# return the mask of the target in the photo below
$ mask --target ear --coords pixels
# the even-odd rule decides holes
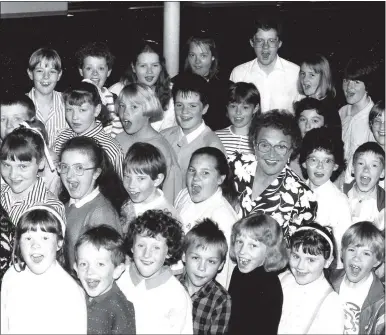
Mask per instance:
[[[100,114],[102,107],[102,106],[103,105],[99,104],[95,107],[94,116],[97,117],[98,117],[99,113]]]
[[[59,240],[57,243],[57,251],[58,251],[62,248],[64,241],[65,240]]]
[[[222,270],[225,263],[225,259],[220,265],[217,272],[220,272]]]
[[[62,71],[60,71],[58,75],[58,82],[60,80],[62,75]]]
[[[307,162],[303,162],[301,165],[302,167],[306,169],[307,168],[306,163]]]
[[[82,68],[77,69],[79,70],[79,73],[81,77],[84,77]]]
[[[38,165],[38,169],[40,170],[44,170],[45,164],[45,160],[46,159],[42,158]]]
[[[135,67],[133,63],[131,63],[131,67],[133,72],[136,73]]]
[[[206,114],[209,107],[209,104],[206,104],[203,109],[202,111],[202,115],[205,115]]]
[[[383,168],[381,175],[380,174],[380,179],[383,179],[385,176],[385,171]]]
[[[154,181],[154,185],[157,187],[164,181],[165,177],[165,175],[161,173],[159,174],[158,174],[156,179]]]
[[[225,175],[221,175],[221,177],[220,175],[217,181],[217,184],[220,185],[223,183],[226,177]]]
[[[31,81],[32,79],[33,81],[33,72],[28,69],[27,68],[27,73]]]
[[[107,77],[109,77],[112,71],[112,69],[110,69],[107,74]]]
[[[185,251],[182,255],[181,259],[183,263],[186,263],[186,256]]]
[[[251,38],[249,41],[250,42],[250,46],[253,48],[254,48],[253,41]]]
[[[278,49],[280,49],[282,45],[282,41],[280,39],[279,42]]]
[[[73,268],[77,274],[78,276],[78,270],[76,262],[74,262],[73,267]]]
[[[339,167],[339,165],[338,164],[334,164],[333,172],[334,171],[336,171]]]
[[[93,175],[92,179],[95,181],[100,175],[102,171],[102,170],[101,168],[97,168]]]
[[[126,264],[122,263],[120,264],[114,269],[113,274],[113,279],[116,280],[120,277],[125,270],[125,265]]]
[[[257,104],[254,109],[252,114],[253,114],[257,113],[258,109],[259,111],[260,105],[261,104]]]

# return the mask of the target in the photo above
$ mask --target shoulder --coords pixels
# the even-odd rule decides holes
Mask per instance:
[[[300,67],[298,65],[283,58],[279,57],[286,71],[289,71],[297,74],[297,76],[300,69]]]
[[[2,292],[3,291],[17,285],[18,281],[19,278],[23,277],[23,271],[16,271],[16,270],[12,264],[5,273],[2,279],[1,288]]]
[[[253,59],[253,60],[243,63],[237,66],[232,70],[232,74],[238,73],[239,72],[243,72],[250,68],[256,60],[257,59]]]
[[[177,280],[173,274],[165,283],[165,284],[160,286],[159,288],[163,290],[164,290],[171,301],[173,305],[177,302],[184,305],[188,302],[189,303],[191,303],[191,299],[189,295],[184,287],[180,282],[178,279]],[[174,292],[169,295],[169,292]]]
[[[203,135],[202,137],[211,144],[215,144],[220,143],[222,146],[222,143],[220,139],[215,132],[211,130],[207,125],[206,127],[202,135]]]
[[[173,135],[178,133],[179,128],[178,126],[174,126],[169,128],[163,129],[160,133],[160,134],[166,137],[166,138]]]

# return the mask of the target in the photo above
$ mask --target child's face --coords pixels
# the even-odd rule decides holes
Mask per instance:
[[[259,241],[254,239],[246,234],[239,234],[236,238],[234,246],[234,252],[239,270],[243,273],[248,273],[259,267],[263,265],[265,261],[267,252],[267,248],[265,244]]]
[[[193,73],[194,73],[203,77],[206,77],[209,73],[213,60],[214,62],[214,58],[212,55],[210,48],[205,44],[197,44],[193,42],[190,45],[188,56],[188,61]]]
[[[149,124],[149,117],[143,115],[144,109],[142,105],[136,103],[132,100],[125,98],[127,97],[123,97],[120,99],[119,106],[118,110],[120,119],[124,129],[127,134],[132,135],[137,133],[147,125]]]
[[[292,248],[290,255],[289,264],[291,271],[295,278],[296,282],[300,285],[305,285],[313,282],[319,278],[323,274],[323,269],[329,267],[333,259],[326,260],[322,254],[317,255],[313,255],[308,253],[304,253],[303,250],[302,245],[300,245],[299,249]]]
[[[377,259],[375,253],[370,249],[372,248],[368,245],[352,244],[348,245],[347,249],[343,249],[342,255],[344,267],[347,277],[350,282],[357,283],[365,281],[368,277],[373,268],[379,265],[380,263]]]
[[[354,174],[357,186],[361,192],[369,192],[373,190],[376,185],[379,181],[379,179],[384,177],[384,166],[380,158],[375,153],[371,152],[366,152],[361,154],[353,164]]]
[[[205,154],[200,155],[196,155],[191,159],[190,164],[187,171],[186,179],[186,183],[190,197],[193,202],[198,203],[206,200],[214,194],[217,190],[219,186],[224,182],[225,176],[221,176],[216,168],[216,160],[211,156]]]
[[[337,170],[339,166],[335,163],[334,156],[324,150],[314,150],[307,158],[306,162],[303,163],[302,166],[307,169],[308,178],[314,187],[318,187],[329,181],[333,171]]]
[[[357,103],[361,101],[366,94],[366,88],[364,82],[357,80],[355,80],[343,79],[343,89],[346,100],[348,104],[352,105]]]
[[[89,130],[93,129],[96,124],[96,118],[99,114],[101,110],[101,105],[94,106],[88,102],[84,102],[81,106],[73,105],[66,103],[65,116],[68,123],[73,131],[78,134],[82,134]]]
[[[384,149],[385,145],[385,121],[384,116],[385,118],[384,112],[374,118],[371,128],[374,137],[378,144],[382,146]]]
[[[101,173],[100,168],[96,169],[93,162],[90,159],[88,155],[79,150],[68,150],[63,152],[61,159],[60,165],[66,165],[70,167],[67,173],[60,174],[61,179],[71,198],[80,200],[89,194],[94,190],[95,186],[95,181]],[[77,175],[77,171],[81,171],[80,164],[83,168],[83,175]]]
[[[52,93],[57,83],[61,79],[62,72],[55,69],[54,62],[51,60],[43,59],[40,63],[36,65],[35,69],[33,71],[27,70],[29,77],[34,83],[35,88],[40,94],[44,95],[48,95]]]
[[[227,111],[228,117],[235,128],[247,128],[249,129],[252,119],[254,113],[256,113],[258,106],[244,102],[240,103],[234,102],[232,102],[227,105]]]
[[[298,124],[301,134],[302,138],[304,138],[305,134],[310,130],[315,128],[319,128],[323,126],[324,124],[324,116],[318,114],[316,110],[314,109],[312,110],[304,110],[300,115],[300,116],[298,120]]]
[[[138,83],[141,83],[151,87],[155,85],[158,80],[160,74],[162,69],[158,54],[151,52],[144,52],[139,55],[136,62],[135,66],[132,66],[134,74],[136,73]]]
[[[17,159],[14,161],[8,158],[8,159],[1,161],[1,174],[4,180],[10,187],[13,193],[23,196],[27,194],[35,183],[37,179],[38,170],[44,168],[44,163],[42,162],[39,164],[33,156],[32,161],[21,161]]]
[[[77,248],[77,261],[74,265],[74,268],[83,286],[89,297],[96,297],[108,292],[111,288],[114,282],[122,273],[124,269],[124,264],[116,267],[113,263],[111,258],[112,256],[110,251],[102,247],[98,249],[91,243],[84,243]]]
[[[219,248],[215,246],[208,245],[204,248],[200,245],[192,243],[184,254],[182,259],[185,263],[185,268],[187,273],[189,284],[194,287],[198,289],[213,279],[222,268],[224,264],[222,260],[221,254]]]
[[[202,121],[202,117],[207,111],[209,105],[203,105],[200,99],[199,94],[191,92],[186,95],[178,92],[176,96],[175,104],[175,111],[176,119],[178,124],[182,129],[185,134],[189,134],[195,130],[201,125]]]
[[[299,75],[300,77],[300,82],[302,86],[305,95],[308,96],[312,96],[312,97],[316,96],[318,90],[321,77],[321,74],[316,72],[312,68],[307,65],[303,63],[301,66]]]
[[[10,133],[16,128],[19,127],[20,123],[24,121],[30,120],[28,113],[28,109],[24,106],[18,104],[9,106],[3,105],[0,109],[0,118],[1,122],[0,133],[0,138],[3,140]]]
[[[22,234],[20,238],[20,248],[22,257],[29,269],[35,274],[39,275],[45,273],[51,266],[56,260],[56,256],[57,252],[62,247],[62,241],[58,241],[57,235],[53,233],[45,232],[38,227],[36,232],[34,231],[28,231]]]
[[[154,237],[147,236],[144,234],[137,234],[134,239],[134,243],[132,248],[133,258],[135,264],[137,269],[141,276],[145,278],[149,278],[154,277],[158,275],[168,256],[168,247],[165,238],[159,234]]]
[[[94,84],[100,88],[102,88],[104,85],[111,72],[111,68],[109,71],[105,57],[100,57],[86,56],[83,61],[83,67],[79,71],[80,75],[85,79],[91,80]]]
[[[162,174],[158,175],[157,179],[152,180],[151,176],[144,173],[137,173],[133,171],[126,169],[124,173],[123,184],[131,199],[135,203],[140,203],[144,202],[147,203],[154,199],[158,186],[160,185],[164,178]]]

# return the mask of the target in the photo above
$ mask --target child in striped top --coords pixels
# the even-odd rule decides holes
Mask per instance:
[[[229,88],[228,93],[227,115],[233,125],[215,132],[223,143],[228,157],[236,151],[242,153],[248,153],[253,154],[253,150],[249,142],[248,135],[253,116],[260,114],[260,94],[254,84],[242,82],[232,84]]]

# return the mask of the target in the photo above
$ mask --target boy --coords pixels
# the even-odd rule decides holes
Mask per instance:
[[[130,223],[128,235],[128,252],[133,261],[126,265],[126,270],[117,282],[118,285],[128,300],[133,302],[136,313],[136,326],[137,334],[193,334],[192,317],[192,303],[189,296],[183,287],[172,274],[169,266],[176,263],[181,257],[183,233],[180,223],[167,213],[160,210],[148,210]]]
[[[210,128],[206,126],[202,118],[207,111],[209,106],[208,102],[207,83],[205,79],[198,75],[187,73],[178,77],[173,86],[172,93],[174,102],[175,114],[178,125],[161,131],[161,133],[171,145],[178,156],[178,160],[183,176],[186,176],[188,166],[192,153],[199,148],[208,146],[218,148],[226,155],[225,149],[219,138]]]
[[[31,54],[27,71],[29,77],[33,82],[34,87],[31,90],[27,95],[29,96],[35,105],[36,109],[36,117],[45,125],[48,135],[49,141],[48,146],[53,147],[58,131],[68,126],[65,118],[64,103],[61,93],[54,90],[62,75],[62,68],[61,59],[55,50],[46,48],[40,48]]]
[[[226,334],[231,311],[231,298],[227,291],[215,279],[218,272],[222,270],[228,250],[226,239],[224,234],[213,221],[209,219],[205,219],[189,231],[185,237],[183,247],[184,252],[182,258],[185,265],[185,269],[186,273],[179,278],[180,282],[184,285],[192,299],[193,305],[193,328],[194,334]]]
[[[338,293],[343,305],[346,320],[345,325],[344,334],[385,334],[385,329],[384,322],[385,312],[384,297],[385,293],[384,286],[372,270],[380,265],[384,260],[384,236],[372,223],[363,221],[352,225],[344,234],[342,240],[342,250],[344,269],[334,271],[330,277],[330,281],[334,289]]]
[[[366,142],[357,148],[353,157],[353,166],[354,180],[349,184],[344,184],[343,189],[344,193],[348,196],[349,202],[351,208],[352,220],[354,223],[360,221],[369,221],[374,223],[380,230],[384,230],[385,193],[384,189],[379,186],[379,181],[385,177],[385,153],[383,148],[375,142]]]
[[[328,226],[332,228],[334,236],[336,240],[338,253],[337,258],[337,264],[338,268],[343,268],[340,255],[340,242],[343,235],[347,228],[352,225],[350,207],[347,198],[333,183],[344,169],[346,164],[344,158],[344,145],[340,137],[332,136],[330,128],[323,127],[309,130],[305,135],[300,152],[299,162],[305,170],[303,174],[308,179],[307,184],[315,194],[318,205],[316,221],[323,226]]]
[[[110,227],[103,225],[90,229],[80,236],[75,246],[75,259],[74,268],[82,285],[88,296],[87,303],[87,334],[136,334],[134,305],[128,301],[115,282],[121,275],[124,270],[125,253],[123,248],[124,242],[119,233]]]
[[[109,113],[112,120],[111,125],[109,125],[104,128],[105,132],[109,134],[114,138],[118,134],[122,132],[123,128],[118,115],[115,110],[114,102],[117,96],[110,92],[104,85],[111,73],[115,58],[105,44],[101,42],[92,42],[83,46],[77,51],[76,56],[78,63],[78,69],[80,74],[84,79],[85,81],[93,83],[98,88],[103,106]]]

